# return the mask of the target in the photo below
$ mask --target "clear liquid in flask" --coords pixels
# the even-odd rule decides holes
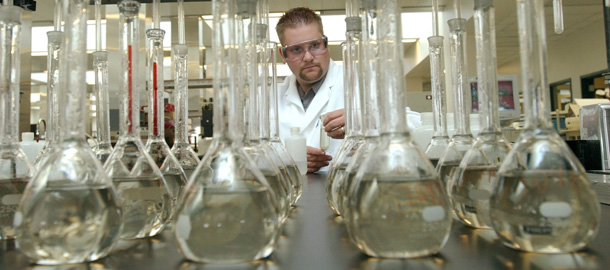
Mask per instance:
[[[397,176],[364,175],[356,193],[359,198],[358,208],[351,209],[355,225],[354,229],[360,232],[359,237],[365,251],[378,257],[395,258],[418,257],[436,253],[442,248],[447,240],[451,222],[450,206],[442,186],[436,178],[412,180],[402,178]]]
[[[504,244],[510,247],[531,252],[552,253],[570,252],[583,247],[593,238],[597,230],[600,207],[593,192],[588,181],[584,175],[576,172],[563,172],[554,170],[540,171],[517,173],[510,175],[500,175],[498,184],[494,194],[490,200],[490,213],[494,228]]]
[[[115,186],[122,199],[122,203],[124,219],[124,226],[121,235],[121,239],[141,238],[155,235],[163,229],[171,213],[173,201],[166,188],[163,184],[163,178],[143,177],[128,177],[124,178],[116,177],[113,180]]]
[[[491,228],[491,221],[489,215],[489,199],[493,191],[494,186],[496,183],[496,173],[499,167],[493,166],[480,166],[482,167],[471,166],[464,170],[460,168],[456,169],[454,177],[452,181],[459,181],[460,183],[450,185],[450,192],[453,205],[453,211],[458,215],[459,219],[468,225],[477,228]]]
[[[453,178],[456,170],[459,166],[459,163],[443,163],[445,164],[441,164],[438,170],[442,182],[446,187],[448,183]],[[438,165],[438,160],[437,163]]]
[[[331,183],[327,183],[326,190],[326,194],[328,203],[331,209],[340,215],[340,210],[339,204],[340,200],[339,189],[343,182],[345,177],[348,164],[340,164],[329,174],[328,179],[333,179]]]
[[[275,217],[271,195],[266,187],[261,185],[244,186],[236,190],[228,190],[221,188],[215,188],[203,189],[197,197],[200,202],[196,204],[186,203],[175,224],[177,241],[180,246],[189,248],[180,248],[186,257],[195,261],[210,262],[231,262],[248,261],[266,256],[272,252],[270,242],[275,236],[277,225],[272,217]],[[261,246],[268,247],[260,250]]]
[[[112,194],[112,187],[104,186],[93,187],[89,186],[76,186],[60,187],[48,187],[30,197],[30,203],[15,215],[15,224],[32,224],[28,226],[21,226],[18,231],[19,247],[28,257],[37,258],[37,264],[58,264],[73,263],[99,259],[96,254],[104,250],[109,250],[115,243],[112,239],[116,238],[121,229],[121,215],[120,208]],[[70,258],[67,262],[57,258]]]

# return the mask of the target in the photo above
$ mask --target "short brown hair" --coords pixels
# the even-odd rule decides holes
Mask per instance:
[[[322,24],[321,17],[312,10],[306,7],[298,7],[289,10],[282,16],[277,24],[276,29],[279,38],[281,43],[283,44],[284,36],[284,32],[286,28],[295,28],[302,25],[307,25],[311,23],[317,23],[320,33],[324,34]]]

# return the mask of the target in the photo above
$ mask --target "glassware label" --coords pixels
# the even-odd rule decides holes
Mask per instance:
[[[437,205],[435,206],[428,206],[423,209],[422,214],[423,219],[427,222],[434,222],[442,220],[445,216],[445,212],[442,206]]]
[[[523,230],[525,233],[537,235],[548,235],[552,234],[552,227],[540,226],[522,226]]]
[[[2,197],[1,202],[4,205],[15,205],[19,204],[20,201],[23,194],[9,194]]]
[[[550,218],[562,218],[569,217],[572,213],[572,208],[568,203],[564,202],[545,202],[540,205],[539,210],[541,214],[545,217]]]
[[[190,217],[187,215],[180,215],[176,223],[176,228],[175,228],[177,236],[184,239],[189,238],[191,230],[191,224]]]

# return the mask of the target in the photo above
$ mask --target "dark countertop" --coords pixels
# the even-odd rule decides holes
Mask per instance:
[[[452,232],[446,245],[436,256],[405,260],[388,260],[369,257],[361,252],[349,241],[345,228],[338,217],[331,213],[326,201],[324,181],[325,174],[308,175],[304,193],[286,224],[277,249],[268,259],[236,265],[218,265],[200,264],[187,261],[178,251],[171,233],[167,231],[154,238],[121,243],[121,247],[105,258],[88,264],[60,266],[55,267],[30,265],[26,257],[14,249],[14,241],[0,241],[0,269],[76,270],[85,269],[138,269],[155,270],[178,269],[182,270],[211,269],[231,270],[236,269],[260,270],[295,269],[333,270],[372,269],[492,269],[608,269],[610,263],[610,205],[602,204],[601,226],[597,236],[584,250],[574,253],[551,255],[519,252],[505,247],[498,241],[494,232],[490,230],[472,230],[457,222],[453,223]],[[593,185],[596,189],[602,185],[610,185],[606,182]]]

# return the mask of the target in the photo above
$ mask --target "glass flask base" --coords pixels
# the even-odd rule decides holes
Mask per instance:
[[[122,199],[122,206],[124,219],[123,221],[124,225],[121,234],[121,239],[131,239],[147,237],[156,235],[162,231],[171,213],[172,199],[164,185],[159,185],[154,183],[164,182],[162,178],[140,177],[130,177],[126,178],[114,177],[113,182]]]
[[[411,180],[398,176],[363,175],[356,194],[360,194],[360,198],[351,198],[350,206],[357,205],[357,208],[351,208],[350,218],[347,222],[353,222],[352,228],[359,247],[366,253],[371,256],[387,258],[412,258],[425,256],[437,253],[447,241],[452,222],[449,212],[449,203],[438,178]]]
[[[255,260],[268,256],[272,253],[278,227],[273,218],[275,210],[272,205],[267,188],[260,186],[228,191],[211,188],[200,194],[202,203],[197,205],[185,205],[183,210],[176,219],[175,228],[176,240],[181,251],[188,259],[199,262],[212,263],[231,263]]]
[[[450,192],[454,212],[462,223],[468,226],[479,229],[491,229],[491,221],[489,215],[489,199],[493,191],[496,181],[497,166],[472,166],[465,169],[457,168],[452,182],[458,182],[450,185]]]
[[[562,253],[575,251],[585,246],[595,235],[599,226],[600,206],[584,174],[573,172],[564,172],[553,170],[543,171],[516,173],[509,175],[501,175],[496,189],[490,200],[490,213],[493,227],[504,245],[522,251],[544,253]]]
[[[15,216],[15,224],[22,224],[17,231],[18,244],[21,251],[34,260],[38,264],[50,265],[79,263],[95,260],[105,256],[116,242],[115,240],[121,228],[121,217],[119,207],[111,198],[112,188],[103,186],[95,187],[72,187],[65,188],[46,188],[32,196],[27,204]]]

